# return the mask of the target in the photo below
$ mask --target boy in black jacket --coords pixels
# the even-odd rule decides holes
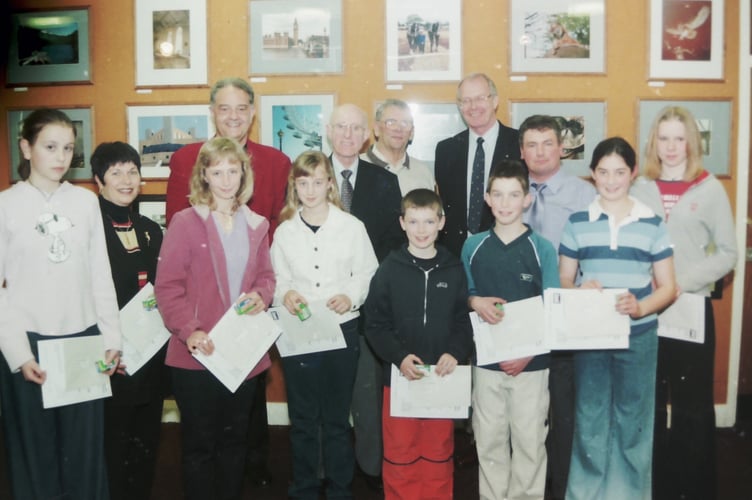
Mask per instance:
[[[390,365],[394,364],[409,381],[423,376],[420,367],[425,364],[436,364],[435,374],[442,376],[451,373],[459,362],[467,359],[472,349],[472,331],[468,314],[466,277],[460,261],[446,249],[434,244],[445,221],[440,197],[431,190],[417,189],[407,193],[402,202],[400,223],[408,238],[408,244],[393,252],[383,261],[372,280],[365,307],[366,335],[374,351],[384,362],[384,400],[383,410],[384,450],[383,479],[386,498],[451,498],[453,490],[453,421],[449,419],[427,419],[390,417]]]

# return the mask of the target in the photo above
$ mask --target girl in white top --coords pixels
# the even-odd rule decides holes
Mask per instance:
[[[23,159],[18,170],[23,180],[0,194],[0,279],[7,285],[0,290],[0,349],[3,355],[0,370],[3,421],[14,498],[66,498],[107,499],[108,495],[103,442],[102,399],[44,410],[40,389],[48,376],[38,361],[37,342],[52,338],[102,335],[102,360],[117,367],[121,345],[118,310],[97,197],[92,192],[62,181],[74,158],[75,128],[70,119],[59,110],[38,109],[27,116],[21,132],[20,147]],[[97,369],[92,359],[91,370]]]
[[[320,451],[322,449],[327,493],[328,498],[351,498],[351,484],[355,464],[348,419],[359,350],[358,325],[359,308],[364,303],[371,278],[378,264],[364,225],[358,219],[342,210],[332,167],[327,157],[317,150],[300,154],[293,164],[288,183],[287,202],[280,216],[282,222],[275,233],[271,254],[277,282],[274,298],[275,305],[282,305],[293,315],[304,312],[310,302],[319,302],[340,315],[340,325],[348,347],[341,349],[282,358],[291,426],[293,480],[288,494],[294,498],[317,498],[320,484],[318,475]]]

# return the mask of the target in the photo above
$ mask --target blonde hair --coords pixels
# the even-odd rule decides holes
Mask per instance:
[[[701,139],[695,118],[689,110],[683,107],[675,106],[667,106],[660,111],[652,123],[645,152],[646,160],[642,175],[652,180],[658,179],[661,174],[661,161],[658,155],[657,143],[658,139],[658,131],[660,124],[666,121],[677,120],[685,126],[687,164],[684,176],[684,181],[693,181],[703,172]]]
[[[301,204],[300,200],[297,194],[295,183],[297,178],[313,176],[316,169],[321,165],[326,172],[328,178],[331,182],[327,195],[327,201],[341,209],[343,208],[340,199],[337,182],[336,182],[334,170],[327,156],[320,151],[312,150],[301,153],[294,161],[288,179],[286,203],[279,216],[280,222],[290,219],[296,214]]]
[[[190,193],[189,200],[192,205],[205,205],[214,208],[214,199],[204,175],[209,167],[214,166],[223,161],[241,165],[241,179],[239,188],[235,196],[235,200],[233,204],[233,211],[250,201],[253,191],[253,173],[249,158],[242,146],[232,139],[224,137],[215,137],[204,144],[200,150],[190,178]]]

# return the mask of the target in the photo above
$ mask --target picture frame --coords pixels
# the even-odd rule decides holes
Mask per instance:
[[[10,86],[64,84],[91,84],[89,29],[89,7],[71,9],[50,9],[15,12],[10,15],[10,33],[6,83]]]
[[[140,194],[137,199],[134,207],[137,213],[150,219],[158,224],[165,233],[167,224],[166,217],[166,194]]]
[[[510,65],[511,73],[605,73],[605,52],[606,48],[605,29],[605,0],[510,0]]]
[[[391,82],[427,82],[460,81],[462,73],[462,0],[443,0],[439,2],[432,0],[386,0],[386,81]]]
[[[170,172],[169,161],[173,153],[186,144],[206,141],[215,135],[215,128],[208,105],[194,104],[185,104],[181,105],[127,105],[128,142],[140,153],[142,165],[141,174],[142,178],[167,178]]]
[[[414,135],[407,149],[409,156],[422,160],[428,164],[432,172],[434,171],[436,145],[442,140],[454,136],[467,128],[457,107],[456,103],[440,103],[408,102],[413,117],[414,129]]]
[[[724,0],[649,0],[650,13],[649,66],[648,79],[673,80],[724,80],[723,60],[724,40]]]
[[[92,181],[92,172],[90,164],[90,159],[93,148],[93,136],[92,109],[88,107],[57,108],[66,114],[73,122],[76,129],[76,139],[74,153],[70,168],[66,174],[65,179],[71,181]],[[7,123],[10,157],[10,181],[15,182],[21,180],[17,170],[21,157],[19,146],[20,135],[23,121],[34,109],[10,109],[7,113]]]
[[[261,75],[290,74],[337,74],[343,72],[343,29],[342,0],[250,0],[249,5],[250,20],[249,33],[249,69],[252,76]]]
[[[646,100],[639,100],[638,109],[638,133],[639,143],[637,144],[641,162],[645,162],[645,150],[652,122],[661,110],[667,106],[680,106],[686,108],[694,115],[702,138],[703,150],[703,165],[706,170],[721,178],[730,178],[730,174],[732,126],[732,111],[731,100],[718,99],[714,100]]]
[[[510,122],[514,128],[519,128],[526,118],[533,115],[548,115],[558,118],[562,127],[562,142],[564,146],[564,154],[561,158],[562,169],[571,174],[581,177],[590,177],[591,173],[589,163],[595,146],[606,137],[606,104],[602,101],[574,101],[570,102],[544,101],[531,102],[527,101],[510,102]]]
[[[136,87],[171,86],[198,86],[207,84],[207,11],[206,0],[194,0],[187,2],[176,0],[135,0]]]
[[[260,139],[262,144],[276,148],[285,154],[293,161],[302,152],[312,149],[317,149],[328,155],[332,152],[327,139],[326,126],[333,110],[335,99],[334,94],[305,94],[301,95],[270,95],[260,96],[261,111],[260,124]]]

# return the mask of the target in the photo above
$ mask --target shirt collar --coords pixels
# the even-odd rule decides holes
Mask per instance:
[[[629,214],[622,220],[622,224],[629,222],[635,221],[641,218],[650,218],[655,216],[655,213],[645,204],[629,195],[629,198],[633,204]],[[599,219],[603,215],[609,218],[609,214],[603,210],[599,202],[600,195],[597,195],[588,208],[589,222],[593,222]]]
[[[409,168],[409,157],[405,151],[404,156],[395,164],[391,164],[386,158],[381,151],[380,152],[374,143],[368,150],[366,154],[371,162],[382,167],[386,167],[389,166],[395,168],[402,167]]]
[[[500,130],[500,126],[498,120],[496,120],[493,125],[484,135],[480,136],[471,129],[469,129],[469,137],[472,144],[476,143],[478,137],[483,137],[484,141],[484,144],[496,144],[499,134]]]

